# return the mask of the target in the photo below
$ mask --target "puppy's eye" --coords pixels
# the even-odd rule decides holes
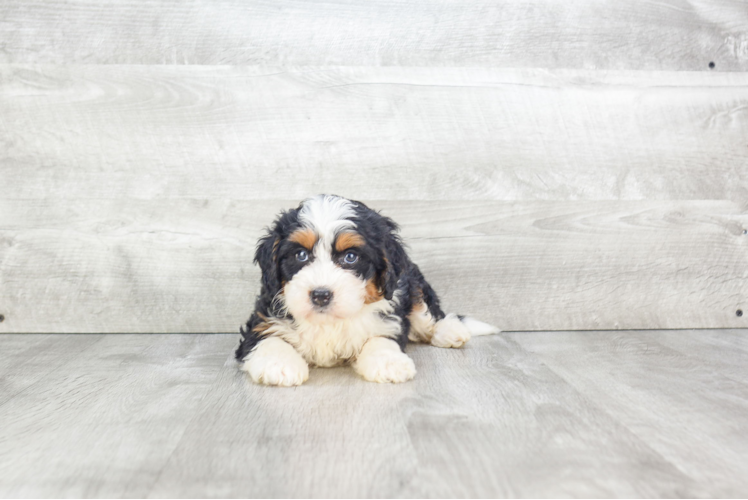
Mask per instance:
[[[305,250],[300,250],[296,253],[296,257],[297,261],[302,262],[306,262],[309,258],[308,252]]]
[[[359,258],[357,254],[353,252],[349,252],[345,255],[343,260],[345,264],[353,264],[358,261],[358,257]]]

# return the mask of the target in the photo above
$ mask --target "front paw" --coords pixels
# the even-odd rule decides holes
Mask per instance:
[[[260,342],[257,346],[244,360],[242,370],[248,373],[253,381],[260,384],[279,386],[295,386],[300,385],[308,379],[309,373],[309,368],[307,363],[291,345],[279,338],[271,337]]]
[[[401,383],[413,379],[416,373],[414,362],[403,352],[395,341],[380,337],[375,337],[367,341],[354,364],[355,371],[368,381],[380,383]]]

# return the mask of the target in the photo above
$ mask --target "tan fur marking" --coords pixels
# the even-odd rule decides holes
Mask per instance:
[[[424,314],[426,313],[428,308],[427,307],[425,303],[419,297],[415,303],[414,302],[413,307],[411,313],[412,314]]]
[[[417,298],[409,315],[410,324],[409,339],[415,342],[429,342],[433,336],[434,332],[435,323],[425,303],[421,298]]]
[[[273,244],[272,253],[272,259],[273,261],[277,261],[277,250],[280,242],[280,238],[276,238]]]
[[[376,284],[373,279],[367,281],[365,289],[366,293],[365,300],[365,304],[368,304],[382,300],[383,296],[382,292]]]
[[[364,239],[357,233],[353,232],[344,232],[339,235],[336,240],[335,246],[336,252],[342,252],[350,248],[363,246],[365,243]]]
[[[269,326],[267,323],[263,322],[258,324],[251,330],[254,332],[261,335],[265,333]]]
[[[252,331],[261,336],[266,336],[270,334],[272,332],[268,331],[271,325],[267,323],[263,322],[264,323],[260,323],[253,328]]]
[[[251,330],[260,335],[266,335],[268,334],[267,330],[270,326],[269,322],[267,317],[261,313],[257,312],[257,316],[263,321],[259,323]]]
[[[317,237],[313,231],[309,229],[302,229],[296,231],[289,236],[288,240],[299,244],[311,252],[317,240]]]

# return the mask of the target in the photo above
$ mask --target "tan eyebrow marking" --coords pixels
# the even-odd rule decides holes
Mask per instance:
[[[311,252],[317,240],[317,236],[312,230],[308,229],[301,229],[292,233],[289,237],[289,241],[294,242],[299,244]]]
[[[352,232],[344,232],[339,235],[336,240],[335,245],[335,250],[338,252],[342,252],[348,248],[357,247],[363,246],[365,243],[364,239],[358,233]]]

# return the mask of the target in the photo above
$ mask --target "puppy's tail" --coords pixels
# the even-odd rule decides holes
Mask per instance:
[[[500,333],[501,331],[498,327],[485,323],[471,317],[462,315],[457,315],[460,321],[468,330],[472,336],[480,336]]]

